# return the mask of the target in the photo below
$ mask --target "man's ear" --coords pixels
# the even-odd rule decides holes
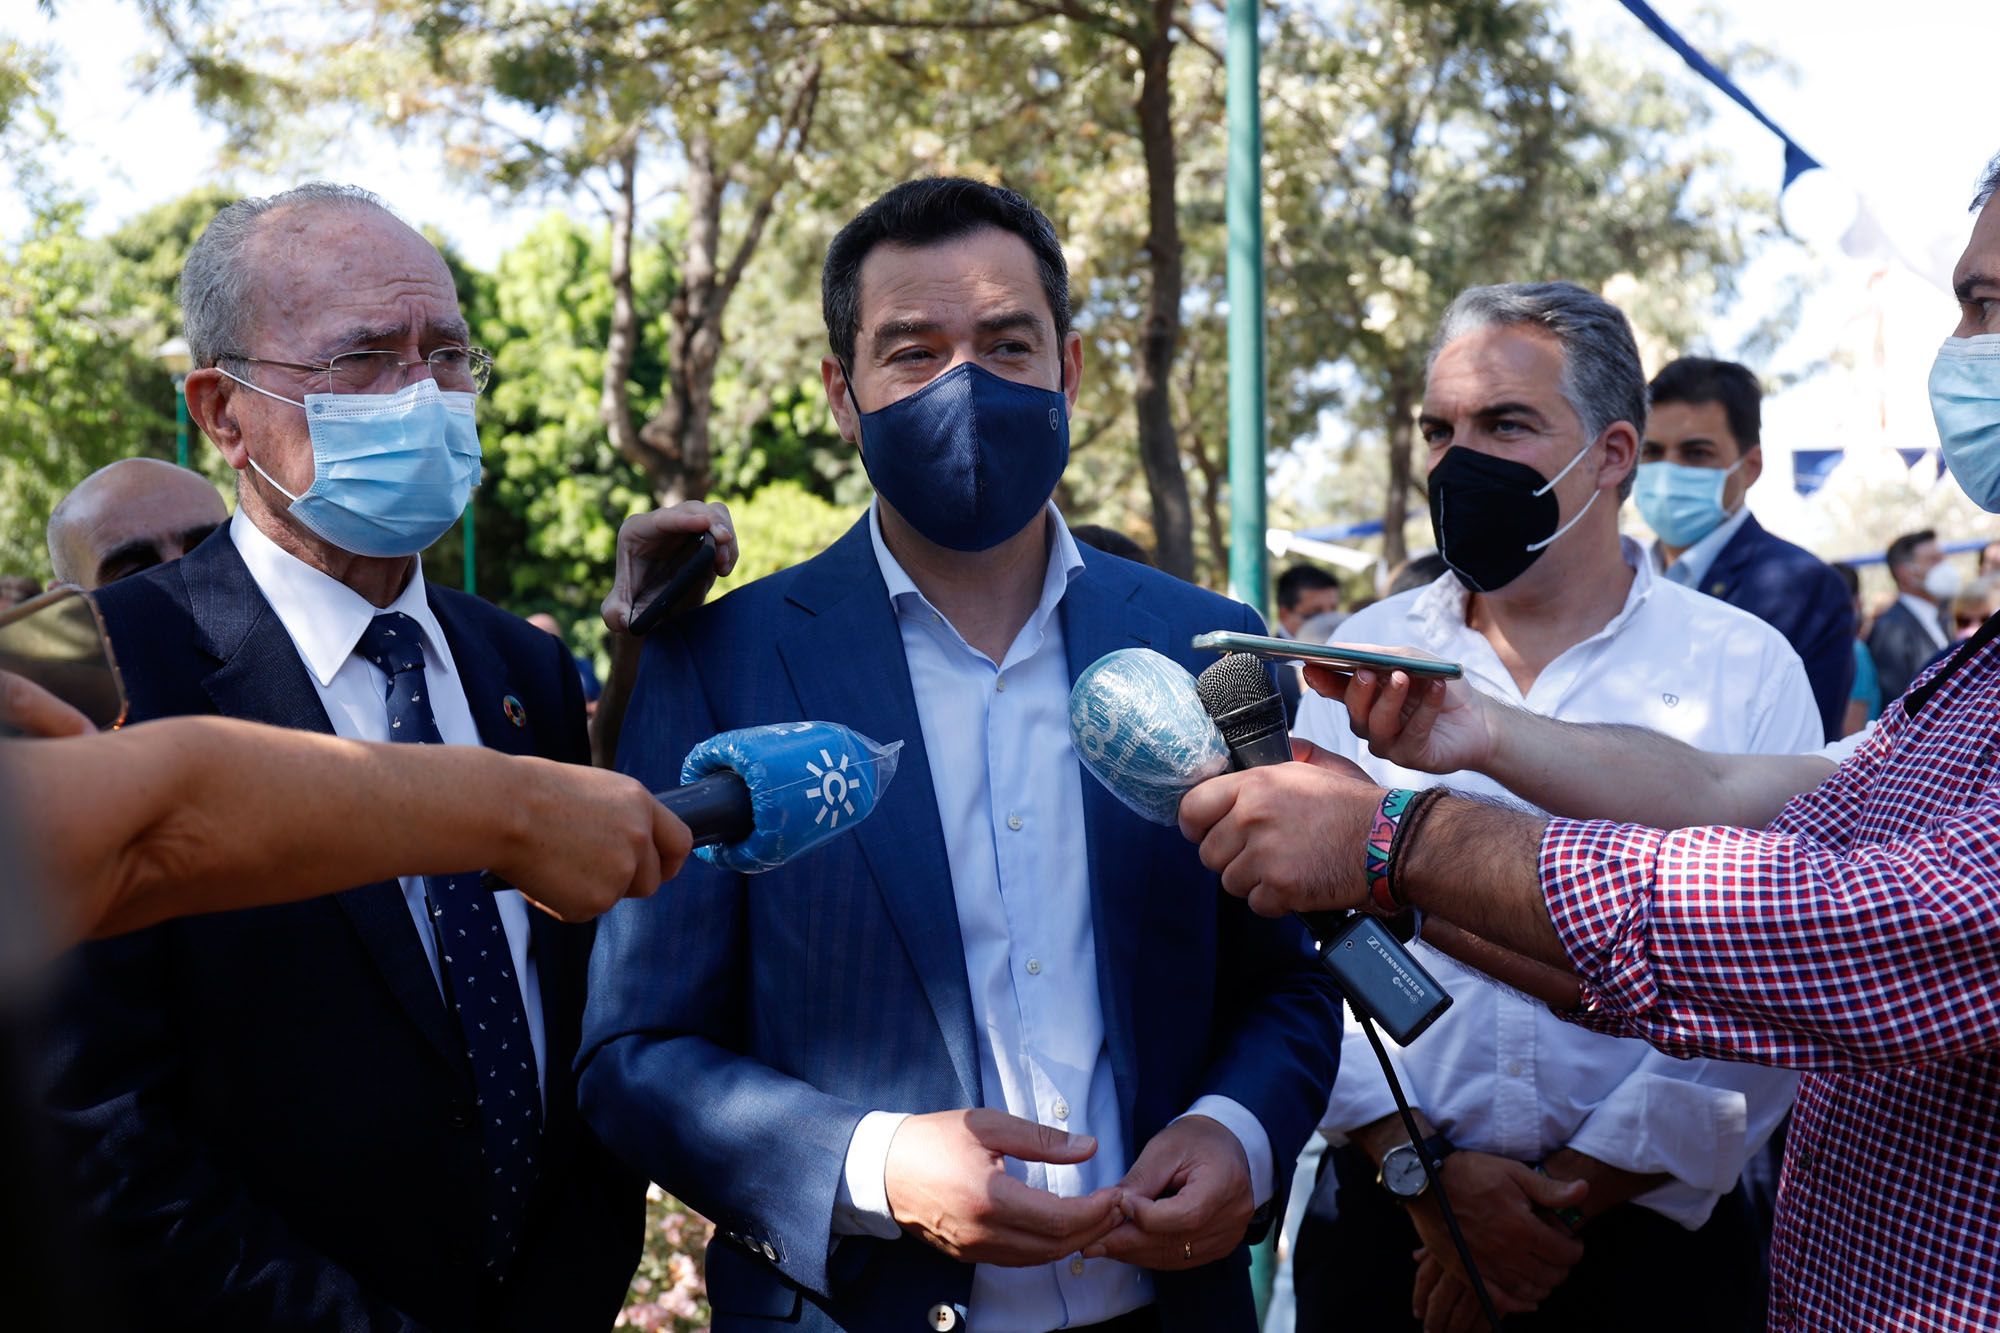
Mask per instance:
[[[1739,475],[1742,486],[1746,489],[1760,478],[1762,469],[1762,458],[1761,447],[1753,445],[1741,454]]]
[[[837,358],[830,355],[822,358],[822,380],[836,427],[842,439],[851,445],[859,441],[858,421],[854,401],[846,374]]]
[[[1083,339],[1078,331],[1072,330],[1065,335],[1061,356],[1063,389],[1069,408],[1073,412],[1079,397],[1084,361]]]
[[[1629,422],[1618,421],[1609,426],[1602,437],[1603,461],[1598,474],[1600,490],[1608,485],[1614,489],[1622,487],[1633,474],[1639,454],[1640,434]]]
[[[247,464],[247,450],[236,414],[237,391],[239,387],[217,368],[210,367],[191,371],[183,382],[189,417],[215,445],[232,468],[241,471]]]

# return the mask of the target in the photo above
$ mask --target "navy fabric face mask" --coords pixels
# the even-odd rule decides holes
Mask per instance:
[[[944,373],[918,391],[875,412],[858,412],[864,467],[877,492],[928,541],[951,550],[974,552],[990,549],[1021,531],[1048,501],[1067,464],[1070,448],[1067,401],[1062,393],[1012,381],[968,361]]]

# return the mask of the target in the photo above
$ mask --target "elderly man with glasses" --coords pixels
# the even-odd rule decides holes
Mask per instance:
[[[530,911],[518,892],[489,892],[471,872],[387,880],[308,902],[187,919],[81,949],[59,1016],[49,1087],[92,1224],[115,1326],[220,1329],[562,1329],[609,1326],[621,1304],[641,1241],[643,1182],[616,1162],[577,1116],[572,1077],[592,930]],[[475,598],[426,583],[418,555],[457,521],[480,474],[475,405],[488,377],[439,252],[364,191],[319,183],[223,209],[188,255],[181,289],[195,365],[186,385],[190,413],[238,475],[234,519],[181,560],[124,580],[98,594],[137,719],[213,713],[362,740],[471,745],[577,763],[589,760],[579,676],[560,642]],[[698,504],[666,518],[703,531],[727,520]]]

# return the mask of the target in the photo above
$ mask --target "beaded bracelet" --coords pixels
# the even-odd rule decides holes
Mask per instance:
[[[1389,916],[1400,914],[1409,906],[1395,889],[1396,873],[1411,833],[1431,807],[1445,794],[1443,788],[1429,788],[1420,792],[1410,789],[1392,789],[1385,794],[1373,818],[1365,849],[1365,875],[1372,903],[1379,914]]]

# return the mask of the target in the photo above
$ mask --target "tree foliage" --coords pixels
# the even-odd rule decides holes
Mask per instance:
[[[481,591],[590,624],[617,522],[637,504],[706,489],[738,506],[784,482],[767,503],[851,515],[868,491],[853,451],[833,433],[819,386],[818,263],[835,228],[884,187],[922,172],[966,173],[1020,188],[1050,213],[1067,245],[1087,365],[1061,501],[1074,518],[1108,523],[1150,544],[1184,543],[1194,576],[1219,585],[1227,569],[1226,315],[1221,11],[1204,0],[816,0],[658,5],[625,0],[368,0],[303,21],[238,0],[140,0],[164,37],[159,69],[188,80],[245,151],[308,168],[325,140],[365,120],[432,152],[468,183],[563,203],[485,275],[453,260],[469,315],[501,364],[482,422],[489,469],[476,503]],[[1273,495],[1274,519],[1295,524],[1385,515],[1393,555],[1422,500],[1409,437],[1429,333],[1449,296],[1472,283],[1561,276],[1607,290],[1631,312],[1648,346],[1684,346],[1758,240],[1767,202],[1726,189],[1727,174],[1693,145],[1704,111],[1679,88],[1575,50],[1542,0],[1302,0],[1266,10],[1264,94],[1271,441],[1303,459],[1338,453],[1309,490]],[[133,316],[169,326],[172,270],[221,191],[168,204],[115,233],[94,284],[127,283]],[[133,400],[172,410],[163,375],[142,355],[112,361]],[[116,445],[159,452],[172,441],[155,416]],[[457,581],[464,556],[452,538],[432,552],[433,576]],[[30,262],[76,273],[90,263],[36,252]]]

